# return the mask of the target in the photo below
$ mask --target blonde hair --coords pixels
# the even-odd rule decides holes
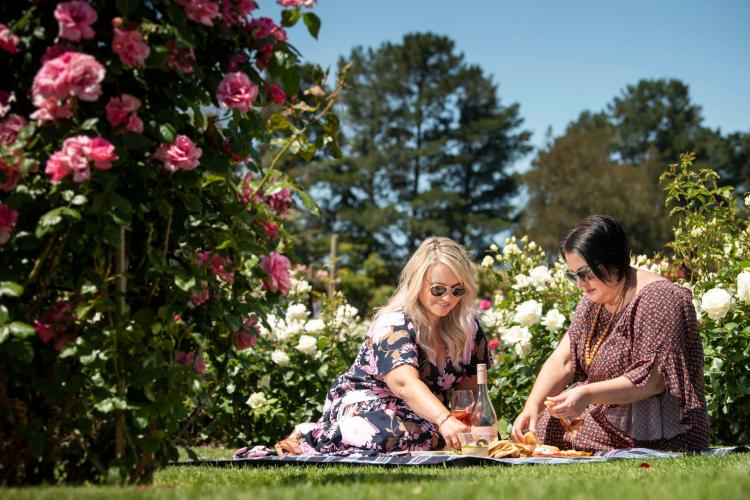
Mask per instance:
[[[436,352],[429,343],[430,333],[430,326],[425,307],[420,303],[419,298],[425,277],[433,265],[441,263],[447,266],[458,278],[461,284],[466,288],[466,292],[449,314],[439,320],[439,334],[447,345],[448,353],[453,364],[457,366],[465,347],[474,319],[474,305],[477,295],[477,288],[474,270],[467,252],[464,247],[449,238],[433,236],[424,240],[408,261],[401,272],[397,288],[387,303],[375,314],[375,320],[383,314],[402,311],[411,321],[416,329],[417,343],[426,353],[431,362],[436,362]]]

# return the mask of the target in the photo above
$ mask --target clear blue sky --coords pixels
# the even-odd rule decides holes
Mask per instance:
[[[526,127],[534,132],[534,146],[542,145],[548,125],[557,136],[583,110],[600,110],[628,85],[644,78],[677,78],[688,84],[693,102],[702,107],[705,125],[725,132],[739,131],[750,132],[750,0],[632,0],[625,2],[601,1],[517,1],[465,0],[461,1],[421,0],[320,0],[314,10],[323,20],[318,42],[308,35],[301,23],[290,30],[290,40],[302,53],[305,59],[335,69],[339,56],[348,54],[354,46],[376,47],[386,41],[398,42],[405,33],[429,31],[451,37],[467,62],[480,64],[499,86],[499,94],[505,105],[517,101]],[[278,19],[279,6],[269,0],[259,0],[262,14]]]

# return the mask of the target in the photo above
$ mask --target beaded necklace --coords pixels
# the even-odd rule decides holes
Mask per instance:
[[[597,308],[596,313],[586,340],[584,352],[584,363],[588,369],[601,346],[608,336],[615,323],[617,315],[624,303],[624,300],[627,293],[628,278],[627,274],[623,285],[623,289],[620,295],[618,303],[602,333],[592,348],[591,343],[597,327],[600,314],[604,304],[599,304]]]

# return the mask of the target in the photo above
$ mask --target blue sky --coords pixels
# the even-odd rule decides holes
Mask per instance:
[[[693,102],[702,107],[705,125],[727,132],[737,131],[750,132],[750,0],[664,0],[615,2],[609,1],[518,1],[464,0],[460,2],[413,0],[320,0],[314,10],[323,20],[318,42],[307,34],[302,23],[290,30],[290,40],[307,60],[335,68],[339,56],[346,55],[357,45],[376,47],[386,41],[398,42],[408,32],[429,31],[451,37],[467,62],[480,64],[499,86],[499,95],[505,104],[519,102],[525,126],[534,132],[533,145],[542,146],[547,127],[551,125],[556,136],[583,110],[600,110],[628,85],[644,78],[677,78],[688,84]],[[261,14],[278,19],[279,7],[267,0],[260,0]]]

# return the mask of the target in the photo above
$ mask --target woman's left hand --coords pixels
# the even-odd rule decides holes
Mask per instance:
[[[584,386],[579,386],[568,390],[556,396],[549,397],[546,399],[555,405],[548,405],[548,413],[552,416],[561,419],[565,418],[572,421],[580,417],[590,403],[591,398]]]

